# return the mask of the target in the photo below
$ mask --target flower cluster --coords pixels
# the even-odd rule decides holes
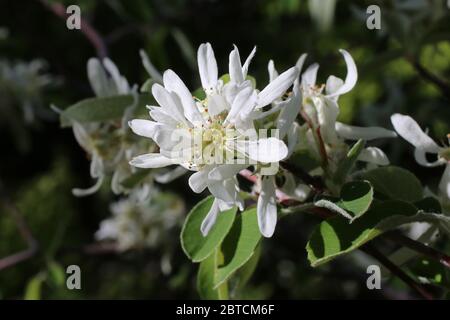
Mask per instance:
[[[216,198],[201,226],[202,235],[207,235],[219,213],[236,205],[242,211],[244,205],[236,175],[249,173],[255,183],[254,192],[258,195],[257,206],[258,223],[262,234],[266,237],[272,237],[277,220],[277,200],[284,199],[306,200],[310,186],[295,180],[291,174],[279,168],[279,161],[288,161],[291,156],[305,148],[318,163],[317,170],[324,174],[325,178],[332,176],[338,165],[349,150],[346,140],[370,139],[396,137],[396,133],[387,129],[375,127],[366,128],[350,126],[337,121],[339,111],[338,98],[352,89],[357,81],[357,70],[351,55],[344,50],[340,50],[347,65],[347,74],[345,81],[330,75],[325,85],[315,83],[319,64],[313,64],[300,76],[306,55],[301,56],[295,66],[280,74],[275,68],[273,60],[269,62],[269,84],[260,91],[248,75],[250,62],[255,53],[255,48],[243,64],[236,46],[230,53],[228,76],[219,77],[217,64],[211,44],[201,44],[198,50],[198,67],[204,95],[195,97],[173,70],[164,71],[161,84],[153,84],[152,93],[159,106],[148,106],[152,120],[134,119],[128,124],[136,134],[152,139],[159,146],[159,152],[148,153],[135,157],[129,164],[142,168],[157,168],[173,165],[178,165],[195,172],[189,177],[189,185],[193,191],[199,193],[207,189]],[[367,147],[360,154],[358,159],[376,165],[389,165],[388,157],[377,147]],[[304,120],[301,125],[296,122],[297,116]],[[285,181],[277,186],[277,176]],[[328,178],[330,186],[332,190],[332,181]],[[205,155],[210,156],[206,162]]]
[[[106,219],[101,222],[99,230],[95,234],[96,239],[100,241],[114,241],[117,245],[117,249],[120,251],[139,248],[155,248],[161,246],[166,246],[173,242],[164,240],[173,228],[180,225],[184,206],[183,202],[169,194],[164,194],[157,192],[153,192],[150,198],[145,202],[136,204],[135,202],[128,198],[123,199],[116,202],[111,205],[112,217]]]

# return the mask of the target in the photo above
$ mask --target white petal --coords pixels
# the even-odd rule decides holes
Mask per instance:
[[[307,57],[307,55],[308,54],[304,53],[298,59],[295,66],[296,66],[299,72],[300,75],[303,68],[304,63]],[[294,82],[294,87],[300,86],[299,85],[299,78],[298,76]]]
[[[299,123],[294,122],[288,132],[288,157],[295,151],[299,140],[300,132],[300,126],[297,124]]]
[[[198,50],[197,57],[199,70],[202,86],[205,90],[216,88],[217,84],[218,76],[218,71],[217,64],[212,47],[209,42],[205,44],[201,44]]]
[[[368,147],[364,149],[363,149],[358,157],[358,160],[366,162],[373,163],[377,165],[384,166],[389,165],[389,160],[385,153],[380,149],[375,147]]]
[[[314,86],[316,83],[317,73],[319,68],[319,64],[315,63],[311,65],[310,65],[302,75],[301,80],[302,87],[303,86]]]
[[[77,122],[74,122],[72,126],[74,136],[79,145],[87,152],[91,153],[94,148],[93,145],[92,141],[89,135],[84,126],[83,126]]]
[[[148,153],[150,154],[146,154],[138,156],[134,158],[130,161],[130,165],[141,168],[159,168],[174,164],[174,161],[158,153]]]
[[[183,123],[188,124],[184,115],[183,107],[180,99],[173,99],[177,96],[174,94],[172,94],[159,84],[154,84],[152,87],[152,92],[153,96],[158,103],[166,114],[170,114],[176,120]]]
[[[90,58],[87,64],[87,68],[88,78],[92,89],[97,97],[105,97],[109,95],[114,94],[115,89],[113,83],[106,73],[100,61],[96,58]]]
[[[274,81],[279,74],[274,65],[274,61],[272,60],[270,60],[268,64],[269,82],[270,82]]]
[[[90,166],[90,173],[91,177],[96,178],[97,178],[103,175],[104,167],[102,158],[101,158],[97,152],[94,152]]]
[[[208,183],[208,189],[214,197],[219,199],[230,204],[231,203],[235,203],[236,201],[237,193],[236,191],[237,187],[236,183],[234,179],[228,179],[221,181],[209,180]]]
[[[143,49],[139,50],[139,53],[141,57],[142,63],[144,67],[150,76],[153,80],[159,83],[163,83],[163,78],[161,74],[155,67],[151,62],[147,54]]]
[[[214,94],[208,97],[208,112],[210,116],[214,116],[219,114],[223,112],[224,111],[228,110],[229,106],[226,100],[223,96],[223,95],[218,94]]]
[[[423,150],[430,153],[439,153],[440,148],[420,127],[415,120],[408,116],[400,114],[395,114],[391,116],[391,121],[394,127],[398,134],[414,146]]]
[[[442,158],[438,158],[438,159],[430,163],[426,157],[426,151],[422,150],[424,149],[416,148],[414,151],[414,156],[416,161],[421,165],[427,167],[433,167],[440,166],[446,163],[446,160]]]
[[[194,192],[199,193],[203,192],[207,186],[208,179],[208,170],[201,170],[191,175],[188,181],[189,185]]]
[[[265,237],[270,237],[273,235],[277,221],[277,212],[275,188],[274,176],[269,177],[263,177],[261,184],[261,192],[258,198],[257,207],[257,211],[258,223],[261,234]]]
[[[230,81],[233,81],[239,84],[243,82],[244,81],[244,77],[241,62],[239,53],[238,49],[235,45],[234,48],[231,52],[229,56],[229,69]]]
[[[343,80],[332,75],[328,77],[326,84],[326,94],[329,95],[330,95],[336,92],[344,83],[344,81]]]
[[[333,93],[328,96],[330,97],[336,97],[345,93],[349,92],[356,84],[358,76],[357,71],[356,65],[351,55],[346,51],[340,48],[340,52],[344,57],[347,67],[347,74],[343,85],[339,87],[340,88]]]
[[[286,102],[284,107],[282,108],[277,120],[277,127],[280,131],[279,133],[281,140],[285,136],[292,126],[300,110],[301,98],[301,94],[298,86],[293,87],[293,94],[287,102]]]
[[[249,165],[230,164],[228,165],[222,165],[214,168],[210,171],[208,175],[208,179],[213,180],[223,180],[228,179],[233,177],[248,166]]]
[[[227,116],[225,122],[235,123],[236,117],[239,113],[242,119],[246,118],[251,112],[254,108],[256,104],[257,96],[253,88],[249,86],[238,93],[232,104],[230,111]]]
[[[298,59],[295,66],[296,66],[300,73],[302,71],[304,63],[307,57],[307,54],[305,53],[301,55]]]
[[[219,213],[219,200],[215,199],[208,213],[202,222],[200,229],[201,232],[204,237],[206,237],[211,229],[214,225],[216,221],[217,217]]]
[[[244,79],[246,77],[248,72],[249,66],[250,63],[254,56],[256,52],[256,46],[255,46],[249,55],[244,63],[243,67],[242,67]]]
[[[282,96],[288,88],[292,85],[294,81],[298,76],[298,70],[296,67],[292,67],[280,75],[273,81],[266,86],[258,95],[258,107],[263,107],[271,103],[276,99]]]
[[[104,176],[100,176],[97,180],[95,184],[91,187],[87,189],[82,189],[76,188],[72,189],[72,194],[77,197],[82,197],[90,195],[98,191],[102,185],[104,178]]]
[[[135,119],[128,122],[129,126],[134,133],[138,135],[154,139],[156,133],[158,129],[159,124],[153,121],[141,119]]]
[[[179,122],[175,120],[172,116],[164,112],[163,109],[159,107],[154,107],[156,108],[152,108],[149,114],[152,119],[159,123],[161,123],[174,127],[176,127]]]
[[[179,97],[184,110],[184,114],[187,119],[192,123],[202,123],[203,119],[198,109],[195,104],[194,98],[184,83],[179,77],[176,73],[169,69],[170,70],[165,71],[163,76],[163,80],[165,88],[171,92],[175,92]]]
[[[110,74],[117,89],[117,93],[120,94],[125,94],[129,93],[130,89],[129,84],[126,78],[121,75],[117,67],[114,63],[113,61],[108,58],[104,58],[103,60],[103,64],[105,68]]]
[[[394,138],[398,135],[393,131],[379,127],[363,127],[351,126],[344,124],[340,122],[336,122],[336,130],[339,136],[342,138],[350,140],[356,140],[360,139],[367,140],[371,140],[381,138]]]
[[[443,196],[447,197],[448,200],[450,200],[450,164],[449,162],[446,166],[445,170],[442,177],[439,185],[439,189]]]
[[[336,122],[339,112],[339,108],[336,102],[331,99],[323,98],[313,97],[314,105],[317,111],[317,120],[320,127],[322,137],[326,143],[335,144],[337,141]]]
[[[156,182],[164,184],[169,183],[183,175],[188,171],[184,167],[180,166],[179,166],[174,169],[168,170],[167,172],[163,172],[157,171],[159,172],[155,174],[155,180]]]
[[[288,152],[287,146],[285,144],[282,140],[272,137],[268,138],[264,138],[254,141],[238,141],[236,146],[239,151],[247,154],[250,159],[264,163],[268,163],[281,161],[287,156]]]

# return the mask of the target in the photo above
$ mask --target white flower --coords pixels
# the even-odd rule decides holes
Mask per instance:
[[[270,237],[273,235],[277,221],[277,213],[275,175],[279,167],[279,160],[271,161],[269,168],[264,168],[258,172],[256,186],[259,193],[257,204],[258,225],[263,236]],[[288,138],[288,156],[291,154],[297,142],[298,134],[298,125],[294,123],[297,115],[300,109],[301,99],[301,93],[298,86],[294,86],[291,96],[286,100],[276,99],[272,106],[272,110],[281,110],[276,120],[276,127],[279,131],[279,138],[283,139],[287,134]],[[269,78],[270,84],[278,78],[278,73],[274,65],[272,59],[268,64]],[[289,185],[288,189],[291,195],[298,197],[299,195],[298,191],[304,190],[303,185],[296,187],[292,187]],[[297,63],[296,66],[300,72],[303,63]],[[304,58],[298,59],[304,62]],[[267,111],[269,114],[275,111]],[[290,184],[293,181],[289,180]],[[264,174],[268,172],[271,174]]]
[[[421,165],[427,167],[432,167],[444,165],[446,166],[439,185],[439,191],[448,201],[450,198],[450,146],[442,147],[436,144],[420,127],[415,120],[408,116],[400,114],[395,114],[391,116],[392,123],[397,133],[415,147],[414,156],[417,162]],[[427,152],[428,153],[437,155],[437,160],[433,162],[429,162],[426,157]],[[450,136],[448,136],[449,142],[450,145]]]
[[[129,164],[143,168],[157,168],[177,164],[196,172],[189,178],[189,184],[193,191],[199,193],[207,188],[216,199],[201,228],[202,233],[206,235],[214,223],[218,213],[237,205],[242,209],[242,201],[239,196],[237,182],[235,175],[252,163],[268,163],[281,160],[287,156],[287,148],[283,141],[274,137],[259,138],[252,121],[261,115],[261,108],[280,98],[298,76],[298,69],[293,67],[279,76],[260,92],[252,87],[251,81],[246,79],[249,64],[254,53],[253,51],[242,66],[239,53],[236,46],[230,54],[229,67],[230,82],[225,83],[219,79],[217,64],[211,44],[201,44],[198,50],[198,63],[201,82],[206,98],[201,101],[193,97],[181,79],[171,69],[163,73],[163,85],[153,84],[152,93],[159,106],[150,106],[150,115],[155,121],[137,119],[130,121],[129,125],[136,134],[153,139],[160,148],[160,152],[142,155],[133,159]],[[224,154],[244,160],[240,163],[224,163]],[[178,140],[174,139],[174,132],[178,136]]]
[[[124,251],[130,249],[148,247],[153,248],[164,243],[167,244],[171,242],[167,236],[169,231],[181,222],[184,205],[179,199],[172,195],[159,193],[155,188],[151,190],[152,196],[144,203],[138,203],[130,198],[125,198],[111,204],[110,209],[112,216],[102,221],[98,230],[95,234],[95,238],[99,241],[115,241],[119,250]]]
[[[72,125],[75,138],[79,144],[91,158],[90,173],[91,177],[96,179],[96,183],[92,186],[86,189],[75,188],[72,193],[76,196],[86,196],[95,193],[102,185],[107,175],[112,175],[111,184],[112,191],[116,194],[125,193],[131,191],[122,186],[122,182],[132,174],[136,170],[128,165],[131,153],[142,152],[147,152],[151,150],[154,144],[149,141],[135,141],[135,136],[130,137],[131,132],[126,125],[130,115],[133,113],[138,104],[136,86],[130,87],[126,78],[121,75],[116,65],[110,60],[106,58],[102,62],[95,58],[90,58],[87,64],[87,73],[91,87],[97,97],[106,97],[127,94],[133,95],[133,103],[127,107],[124,113],[121,125],[120,127],[116,121],[110,121],[99,123],[83,123],[73,122]],[[142,194],[142,190],[132,190]]]
[[[340,52],[343,56],[347,66],[347,77],[343,80],[332,75],[328,77],[325,85],[317,85],[316,81],[319,65],[315,63],[308,67],[306,71],[302,74],[300,87],[302,94],[302,114],[310,128],[307,132],[303,132],[308,140],[312,140],[316,146],[321,139],[325,146],[327,152],[335,153],[339,157],[346,152],[340,152],[345,149],[344,140],[370,140],[379,138],[396,137],[395,132],[383,128],[375,127],[364,127],[350,126],[337,121],[339,113],[338,99],[340,95],[344,94],[352,90],[356,83],[358,78],[356,65],[350,54],[341,48]],[[389,160],[382,150],[374,147],[368,147],[362,151],[358,159],[362,161],[374,163],[378,165],[385,165],[389,164]],[[320,154],[319,148],[314,146],[315,153]],[[333,154],[327,156],[334,158]],[[304,55],[301,56],[302,60],[304,60]]]

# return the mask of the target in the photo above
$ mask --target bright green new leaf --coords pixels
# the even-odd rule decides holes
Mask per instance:
[[[215,197],[210,196],[200,202],[191,210],[186,219],[181,232],[181,243],[184,253],[194,262],[199,262],[205,259],[220,245],[232,226],[236,215],[236,208],[235,208],[219,213],[216,222],[205,238],[202,234],[200,228],[202,222],[211,208],[214,198]]]
[[[46,278],[46,274],[42,272],[40,272],[32,278],[30,280],[27,284],[26,288],[25,289],[24,300],[40,300],[41,298],[41,291],[42,285]]]
[[[56,287],[60,287],[64,285],[65,283],[66,278],[66,274],[62,266],[58,263],[54,261],[52,261],[48,263],[48,277],[51,284]]]
[[[372,185],[375,191],[383,195],[389,199],[404,200],[402,201],[415,202],[421,200],[423,195],[423,189],[421,183],[414,174],[409,171],[399,167],[391,166],[381,167],[366,172],[362,175],[363,179],[368,180]]]
[[[215,282],[216,287],[223,283],[225,281],[237,270],[241,267],[251,258],[254,253],[255,249],[261,238],[257,220],[256,209],[252,208],[243,212],[237,216],[235,221],[229,233],[223,242],[222,246],[222,250],[224,257],[224,261],[218,270]]]

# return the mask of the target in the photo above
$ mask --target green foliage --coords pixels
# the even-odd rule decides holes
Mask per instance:
[[[228,279],[233,285],[233,290],[234,294],[240,291],[249,279],[255,269],[260,254],[257,248],[261,235],[258,226],[256,214],[256,209],[249,209],[236,216],[232,227],[219,247],[216,247],[206,258],[201,261],[197,278],[197,286],[200,296],[204,299],[222,299],[228,291],[229,285]]]
[[[353,181],[347,183],[342,187],[340,197],[322,196],[318,197],[314,203],[315,206],[325,208],[335,212],[348,219],[350,223],[367,212],[373,200],[373,189],[371,185],[368,181]]]
[[[236,215],[236,208],[233,208],[218,215],[216,222],[206,237],[201,234],[200,227],[202,222],[211,208],[214,198],[209,196],[197,204],[188,215],[185,221],[181,234],[181,243],[184,253],[194,262],[199,262],[207,258],[222,242],[230,230]]]
[[[339,216],[328,219],[319,224],[313,232],[307,244],[308,259],[313,267],[326,263],[335,258],[350,252],[356,249],[385,232],[396,228],[404,224],[415,222],[429,222],[439,225],[445,232],[449,233],[450,229],[450,218],[444,215],[419,212],[415,206],[406,202],[398,200],[389,200],[387,201],[374,203],[365,215],[351,224],[344,218]]]
[[[369,208],[372,202],[373,198],[373,189],[370,183],[366,181],[353,181],[345,184],[341,190],[341,200],[339,204],[342,208],[352,213],[354,219],[361,217]]]
[[[214,284],[217,273],[218,265],[223,261],[223,257],[220,249],[215,249],[209,256],[200,263],[197,278],[197,289],[199,294],[202,299],[209,300],[224,300],[228,298],[228,288],[226,282],[216,288]]]
[[[40,300],[41,298],[41,294],[42,286],[44,282],[46,279],[46,274],[41,272],[32,278],[31,279],[26,286],[24,298],[26,300]]]
[[[252,256],[261,238],[261,234],[259,230],[256,213],[256,209],[250,209],[243,212],[237,216],[231,229],[227,236],[222,243],[222,249],[224,260],[217,272],[215,280],[215,287],[219,286],[225,282],[232,274],[246,263]]]
[[[399,167],[391,166],[381,167],[366,172],[362,175],[363,179],[368,180],[372,185],[375,191],[376,192],[390,199],[394,199],[412,202],[421,200],[423,195],[423,189],[421,183],[414,174],[407,170]]]
[[[119,95],[121,96],[89,98],[81,101],[69,107],[63,111],[60,117],[61,125],[64,127],[70,126],[73,121],[83,123],[96,122],[121,119],[126,109],[134,103],[134,99],[132,95]],[[146,95],[139,95],[136,110],[142,112],[147,104],[151,104],[152,98],[147,93]]]

